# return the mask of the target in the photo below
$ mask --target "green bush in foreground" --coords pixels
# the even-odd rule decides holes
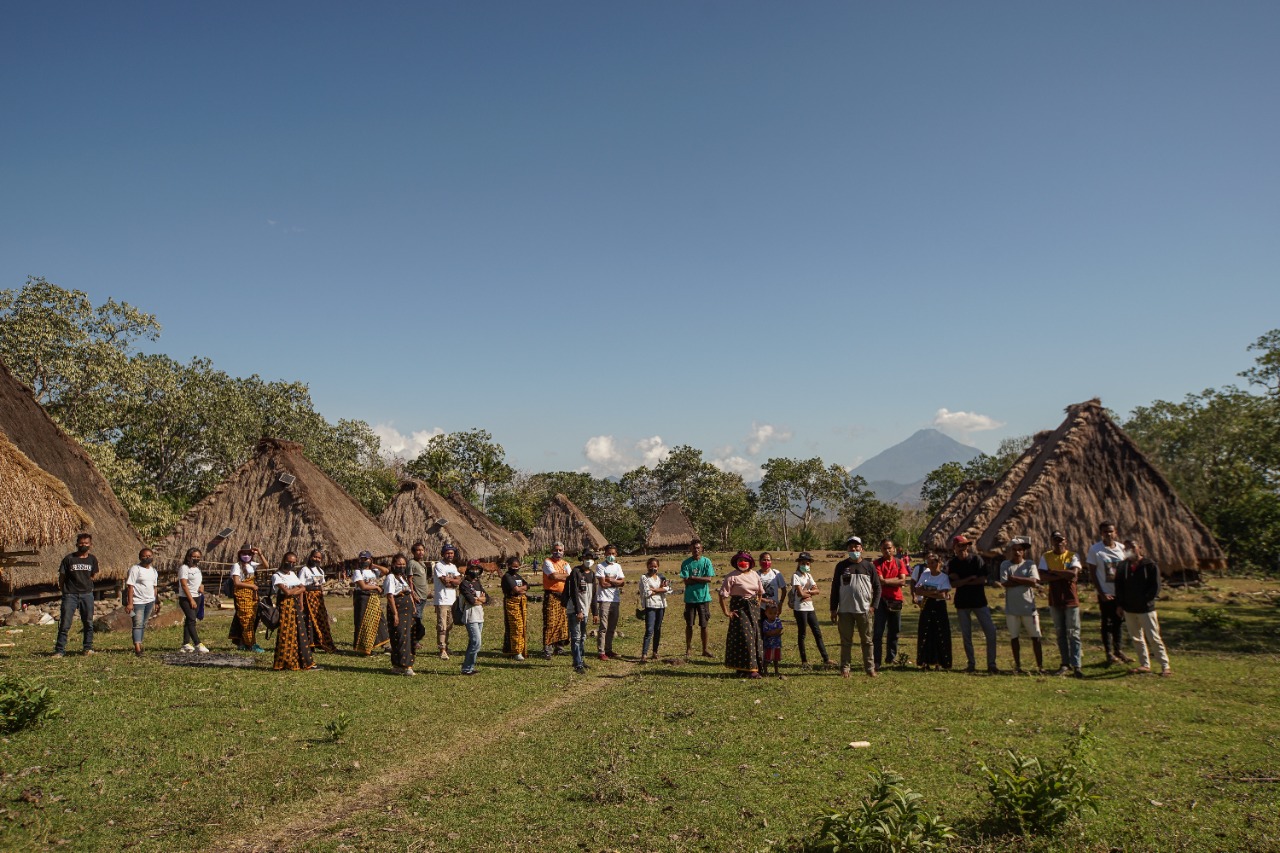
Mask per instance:
[[[910,851],[933,851],[945,848],[949,841],[957,837],[951,827],[935,816],[927,814],[921,805],[922,795],[908,788],[901,777],[892,772],[882,771],[870,777],[876,782],[871,796],[863,799],[855,809],[847,813],[833,813],[820,816],[815,836],[805,841],[802,848],[807,853],[906,853]]]
[[[0,676],[0,733],[9,734],[57,717],[62,713],[54,703],[54,695],[49,688],[36,680],[12,675]]]
[[[1087,812],[1096,813],[1099,798],[1094,794],[1095,783],[1090,780],[1094,768],[1091,758],[1092,739],[1086,726],[1081,725],[1072,736],[1065,755],[1057,762],[1043,762],[1037,758],[1006,750],[1010,767],[993,770],[982,762],[981,771],[987,781],[997,822],[1021,834],[1053,834],[1072,818]]]

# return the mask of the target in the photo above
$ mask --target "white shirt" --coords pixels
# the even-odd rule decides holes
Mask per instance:
[[[299,577],[304,585],[310,588],[318,588],[323,587],[325,580],[325,574],[323,568],[319,567],[310,567],[304,566],[299,573]]]
[[[457,568],[453,563],[435,562],[433,570],[433,582],[434,604],[438,606],[450,606],[457,600],[457,588],[446,587],[440,579],[447,576],[461,576]]]
[[[947,573],[941,570],[936,575],[930,572],[926,565],[916,566],[913,575],[915,586],[928,588],[937,591],[948,591],[953,588]]]
[[[812,600],[805,601],[800,599],[799,595],[800,591],[809,591],[818,587],[810,572],[795,572],[792,579],[791,585],[796,592],[794,599],[795,604],[793,610],[800,612],[811,612],[815,610]]]
[[[398,595],[409,589],[409,583],[407,579],[402,579],[393,573],[388,573],[383,582],[383,593],[389,595]]]
[[[232,577],[247,581],[255,576],[256,563],[250,563],[246,564],[238,562],[233,566],[231,573]]]
[[[281,570],[273,573],[271,581],[272,587],[279,590],[282,588],[286,589],[301,586],[302,582],[295,570]]]
[[[664,585],[664,580],[659,574],[651,577],[646,574],[640,578],[641,590],[641,607],[649,609],[662,609],[667,607],[666,597],[667,592],[659,592]]]
[[[1100,541],[1091,546],[1088,553],[1088,562],[1094,566],[1095,579],[1101,594],[1115,596],[1115,577],[1117,569],[1124,561],[1124,551],[1122,543],[1117,540],[1113,546],[1108,546]]]
[[[595,573],[596,579],[607,578],[614,581],[624,579],[624,574],[619,564],[602,562],[596,566]],[[619,602],[621,598],[621,589],[614,587],[606,588],[597,582],[597,601],[603,603]]]
[[[351,580],[352,584],[362,581],[370,583],[377,584],[379,580],[379,575],[377,571],[373,569],[365,569],[355,568],[351,574]]]
[[[187,583],[187,588],[192,599],[201,595],[200,588],[202,584],[202,571],[197,567],[191,567],[184,564],[179,568],[178,575],[179,580],[185,580]],[[178,591],[180,595],[185,595],[179,583]]]
[[[133,588],[133,604],[139,604],[155,603],[155,588],[158,578],[157,569],[135,565],[130,568],[125,583]]]

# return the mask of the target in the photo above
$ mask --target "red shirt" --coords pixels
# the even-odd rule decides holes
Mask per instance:
[[[910,576],[909,560],[905,558],[895,558],[881,557],[872,562],[881,579],[893,579]],[[881,600],[903,601],[903,590],[901,586],[893,587],[881,586]]]

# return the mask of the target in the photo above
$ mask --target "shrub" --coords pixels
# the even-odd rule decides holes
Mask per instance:
[[[1227,633],[1240,627],[1241,621],[1222,608],[1190,608],[1189,612],[1199,628],[1216,633]]]
[[[1022,834],[1053,834],[1073,817],[1088,812],[1096,813],[1099,797],[1094,793],[1095,783],[1089,779],[1095,770],[1091,757],[1093,741],[1086,725],[1080,725],[1072,735],[1064,756],[1056,762],[1045,762],[1037,758],[1006,750],[1010,767],[992,770],[983,762],[981,771],[986,780],[997,822]]]
[[[931,851],[943,849],[957,835],[940,818],[927,814],[921,805],[922,795],[908,788],[901,777],[889,771],[882,771],[871,776],[875,784],[873,792],[848,813],[832,813],[819,816],[815,834],[804,842],[802,848],[807,853],[906,853],[910,851]]]
[[[329,740],[336,743],[342,741],[351,725],[352,721],[351,717],[345,712],[339,712],[336,718],[325,725],[325,730]]]
[[[38,680],[11,675],[0,676],[0,733],[14,733],[47,720],[55,719],[61,715],[61,711],[54,703],[54,694]]]

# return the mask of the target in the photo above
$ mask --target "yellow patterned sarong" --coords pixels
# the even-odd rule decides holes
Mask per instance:
[[[507,656],[527,655],[527,598],[523,596],[513,596],[504,600],[505,629],[503,651]]]
[[[256,588],[244,588],[236,587],[233,593],[233,598],[235,613],[229,632],[229,638],[238,645],[251,647],[255,644],[256,632],[258,593]]]
[[[366,593],[367,600],[355,642],[355,651],[365,655],[370,655],[390,642],[384,610],[385,603],[382,596],[376,593]]]
[[[273,670],[296,670],[309,669],[314,665],[311,653],[309,636],[301,619],[298,606],[299,599],[291,596],[281,596],[278,605],[280,620],[278,628]]]

